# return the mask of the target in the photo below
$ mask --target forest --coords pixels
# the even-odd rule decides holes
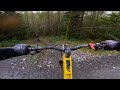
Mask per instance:
[[[108,15],[107,11],[35,11],[37,12],[31,11],[0,11],[0,42],[12,41],[16,43],[15,41],[17,41],[19,43],[18,41],[23,40],[32,39],[36,38],[37,41],[39,41],[41,37],[53,37],[58,40],[73,40],[71,41],[77,40],[81,41],[85,40],[100,41],[110,39],[115,40],[119,40],[120,36],[119,33],[120,35],[119,29],[120,31],[120,12],[118,11],[111,11],[110,15],[109,13]]]
[[[120,79],[120,11],[0,11],[0,79]]]

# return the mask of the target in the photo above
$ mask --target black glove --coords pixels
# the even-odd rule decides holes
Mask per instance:
[[[107,40],[105,41],[104,41],[95,45],[96,48],[100,47],[98,48],[103,48],[105,50],[115,50],[119,51],[120,49],[120,42],[119,41],[111,40]]]
[[[26,55],[30,53],[30,50],[28,49],[30,46],[31,45],[23,44],[18,44],[10,48],[4,48],[0,49],[0,60],[2,60],[14,57],[24,55]]]
[[[30,45],[26,44],[17,44],[11,48],[15,50],[13,51],[15,51],[20,55],[26,55],[30,53],[29,47],[32,47]]]

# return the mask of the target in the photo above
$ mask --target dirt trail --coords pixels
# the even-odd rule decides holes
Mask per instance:
[[[53,50],[43,50],[45,51],[41,51],[41,53],[39,53],[33,56],[32,55],[28,55],[16,57],[13,58],[0,61],[0,79],[61,79],[63,78],[62,73],[62,71],[59,64],[59,60],[61,59],[61,55],[59,51]],[[120,78],[120,55],[116,55],[103,57],[97,57],[86,54],[79,51],[74,51],[73,53],[72,51],[73,59],[73,79],[116,79]]]

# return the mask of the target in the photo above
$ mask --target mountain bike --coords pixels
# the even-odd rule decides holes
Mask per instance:
[[[72,68],[73,70],[72,63],[72,56],[71,52],[75,50],[77,50],[81,48],[90,47],[91,49],[91,44],[82,44],[84,45],[79,45],[71,48],[67,45],[64,45],[60,48],[59,48],[52,46],[44,46],[40,47],[42,46],[31,47],[29,48],[31,52],[33,51],[38,53],[42,50],[47,49],[52,49],[62,52],[62,60],[60,61],[59,62],[62,67],[63,71],[63,78],[66,79],[73,79],[73,75]],[[32,52],[31,54],[33,54]]]

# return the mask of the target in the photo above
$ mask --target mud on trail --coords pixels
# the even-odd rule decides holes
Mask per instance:
[[[63,75],[61,67],[59,64],[59,60],[61,59],[61,54],[59,51],[53,50],[44,50],[39,53],[33,56],[31,55],[26,55],[12,58],[0,61],[0,79],[63,79]],[[104,56],[95,56],[87,54],[84,53],[79,50],[77,50],[72,52],[73,62],[73,79],[116,79],[120,78],[120,55]]]

